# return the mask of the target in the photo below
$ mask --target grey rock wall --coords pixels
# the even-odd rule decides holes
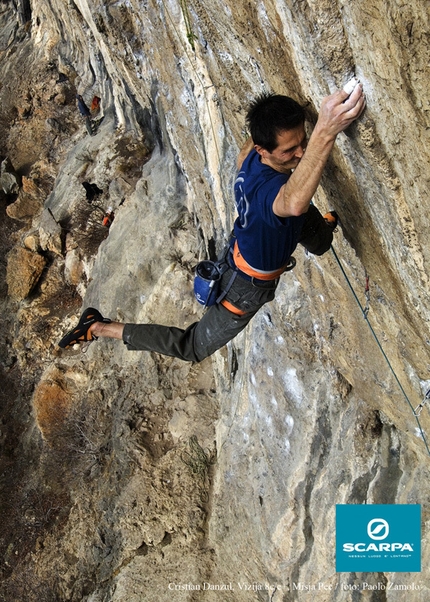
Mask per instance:
[[[413,413],[430,384],[428,269],[429,92],[428,12],[424,3],[315,1],[256,2],[32,0],[31,21],[24,24],[3,4],[0,64],[3,77],[15,82],[15,94],[3,85],[1,131],[13,166],[45,192],[44,207],[63,230],[63,255],[46,251],[48,266],[35,291],[24,301],[2,298],[12,336],[2,346],[23,378],[23,409],[14,457],[30,458],[31,476],[16,492],[15,510],[4,510],[15,531],[3,534],[3,598],[129,602],[159,600],[303,600],[312,594],[320,601],[428,599],[429,452],[421,435],[430,436],[429,408],[424,406],[419,423]],[[332,251],[320,259],[296,251],[297,268],[284,275],[276,297],[235,341],[196,367],[152,354],[127,352],[120,342],[93,343],[86,354],[56,351],[56,341],[75,323],[82,305],[95,305],[113,319],[187,325],[202,314],[192,297],[192,268],[199,259],[221,249],[234,221],[232,189],[237,152],[246,138],[244,119],[248,102],[263,89],[288,94],[307,104],[311,123],[315,120],[322,98],[355,74],[362,80],[369,104],[361,120],[340,136],[314,201],[321,210],[336,209],[342,221]],[[335,574],[335,503],[422,503],[422,574]],[[74,103],[79,92],[89,105],[94,94],[102,98],[99,129],[90,137]],[[43,225],[43,210],[34,204],[10,245],[18,247]],[[419,586],[411,598],[396,589],[355,592],[352,587],[363,582]],[[87,204],[81,182],[94,180],[104,191],[99,208]],[[99,225],[107,204],[114,207],[115,219],[108,232]],[[297,583],[328,586],[314,594],[293,587]],[[366,279],[370,285],[367,320],[349,285],[364,308]],[[203,584],[230,584],[234,591],[203,590]],[[26,474],[25,461],[14,460],[12,474]]]

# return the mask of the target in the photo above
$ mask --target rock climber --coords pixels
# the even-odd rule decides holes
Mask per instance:
[[[78,108],[82,116],[87,117],[91,117],[91,113],[90,110],[83,99],[82,95],[78,94],[76,96],[78,103]]]
[[[221,280],[221,290],[228,290],[223,300],[207,309],[201,320],[184,329],[154,324],[125,324],[111,321],[94,308],[87,308],[83,313],[77,326],[60,341],[59,346],[63,348],[104,337],[122,340],[129,350],[142,350],[153,351],[187,361],[199,362],[219,349],[241,332],[264,304],[274,299],[280,275],[291,267],[291,255],[299,243],[311,253],[321,255],[329,250],[337,223],[337,214],[331,211],[323,217],[311,202],[338,134],[344,130],[361,115],[365,107],[365,98],[362,85],[357,84],[351,94],[341,89],[323,99],[317,122],[308,140],[305,131],[305,116],[303,108],[291,98],[282,95],[268,94],[260,95],[251,105],[247,115],[247,120],[251,136],[240,152],[238,159],[238,174],[235,184],[235,197],[238,216],[234,225],[234,232],[227,255],[229,266]],[[238,273],[231,285],[233,272]]]
[[[90,203],[98,196],[103,194],[103,190],[98,187],[97,184],[88,182],[89,181],[85,181],[81,183],[84,188],[85,188],[87,201]]]
[[[110,228],[114,219],[115,215],[112,207],[108,207],[102,221],[102,225],[105,227]]]
[[[97,111],[101,108],[100,107],[101,98],[95,95],[92,100],[90,110],[92,113]]]

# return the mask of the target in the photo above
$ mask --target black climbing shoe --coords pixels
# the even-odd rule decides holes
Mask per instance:
[[[89,332],[90,326],[96,322],[101,322],[110,323],[111,319],[104,318],[98,310],[93,308],[87,308],[83,313],[79,321],[78,325],[64,336],[59,343],[59,348],[67,348],[79,343],[91,342],[93,340],[97,340],[97,337]]]

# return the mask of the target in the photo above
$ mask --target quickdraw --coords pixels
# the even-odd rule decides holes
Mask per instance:
[[[430,398],[430,388],[426,393],[424,398],[422,402],[415,408],[414,413],[415,416],[419,416],[421,413],[424,406],[429,402]]]
[[[367,318],[368,312],[369,314],[370,304],[370,292],[369,281],[369,277],[366,273],[365,280],[365,295],[366,303],[363,309],[363,313],[365,318]]]

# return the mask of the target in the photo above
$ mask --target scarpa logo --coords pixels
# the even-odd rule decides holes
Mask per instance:
[[[389,526],[387,522],[383,519],[379,518],[375,518],[370,521],[367,526],[367,532],[370,538],[374,540],[382,540],[388,537],[389,531]]]
[[[421,571],[421,509],[419,505],[336,505],[336,571],[341,572],[394,572],[398,571],[417,572]]]

